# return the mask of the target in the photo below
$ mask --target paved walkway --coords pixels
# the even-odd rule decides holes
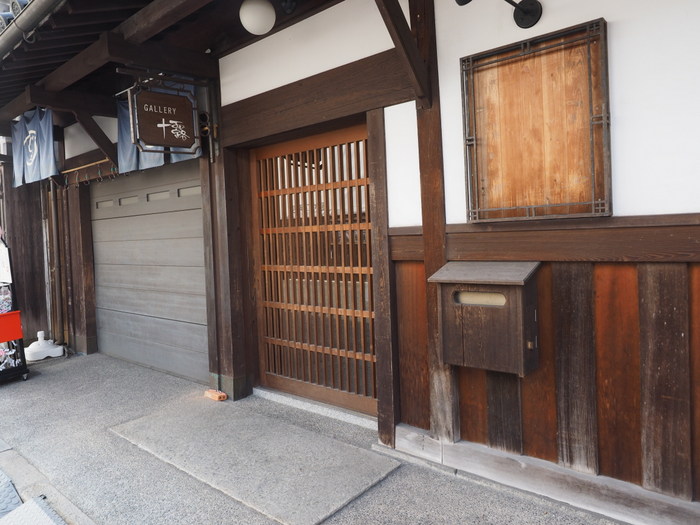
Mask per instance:
[[[205,386],[100,355],[48,360],[31,366],[29,381],[0,383],[0,471],[7,473],[24,500],[44,494],[49,504],[70,524],[194,524],[198,525],[251,524],[417,524],[613,524],[603,517],[473,477],[456,475],[388,457],[371,448],[376,442],[376,430],[287,406],[256,395],[238,402],[215,402],[203,397]]]

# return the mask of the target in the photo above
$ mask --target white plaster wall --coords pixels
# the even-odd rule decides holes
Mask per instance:
[[[414,101],[385,108],[385,130],[387,138],[386,148],[387,170],[387,182],[389,197],[389,207],[388,211],[390,227],[422,225],[421,214],[420,177],[419,164],[416,105]]]
[[[258,41],[220,60],[221,89],[222,105],[226,105],[249,97],[358,60],[392,48],[393,44],[377,8],[374,0],[347,0],[286,29]],[[400,0],[404,12],[408,13],[408,0]]]
[[[607,20],[611,110],[613,215],[635,215],[700,212],[700,157],[698,150],[700,107],[700,70],[697,54],[700,49],[700,31],[696,28],[700,14],[700,3],[696,0],[671,0],[663,2],[651,0],[543,0],[543,17],[535,27],[526,30],[516,27],[512,17],[513,8],[503,1],[476,0],[461,8],[452,0],[436,1],[436,18],[443,132],[447,223],[463,223],[466,219],[466,207],[459,60],[465,56],[602,17]]]
[[[80,124],[77,123],[65,128],[64,132],[65,150],[65,158],[68,159],[93,150],[97,148],[97,146],[85,131]],[[115,118],[97,116],[94,118],[96,122],[114,144],[117,142],[117,119]]]

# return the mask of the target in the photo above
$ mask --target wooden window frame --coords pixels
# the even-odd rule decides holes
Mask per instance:
[[[470,223],[580,217],[612,216],[610,152],[610,121],[607,64],[606,21],[599,19],[562,30],[470,56],[461,59],[467,202],[468,206],[467,221]],[[554,87],[552,99],[545,101],[542,94],[542,121],[527,122],[528,129],[539,132],[541,138],[503,139],[501,134],[515,121],[522,130],[523,124],[505,112],[499,112],[498,104],[502,104],[502,95],[497,92],[495,105],[487,108],[484,80],[474,78],[488,67],[498,76],[499,68],[522,64],[533,58],[531,69],[542,68],[543,56],[578,48],[579,53],[585,53],[586,59],[560,74],[562,78],[576,68],[576,74],[587,77],[587,86],[581,86],[579,97],[583,102],[579,113],[589,117],[572,126],[565,123],[569,118],[557,120],[552,117],[558,106],[571,103],[560,85]],[[545,168],[559,152],[543,152],[548,145],[546,136],[559,142],[566,142],[565,152],[574,151],[574,168],[560,170],[552,176]],[[541,170],[516,163],[513,159],[527,159],[530,144],[542,145]],[[494,106],[499,113],[498,132],[482,130]],[[528,181],[527,174],[537,176],[541,185]],[[511,158],[497,148],[502,144]],[[544,71],[539,80],[544,91]],[[518,81],[517,87],[522,94],[523,82]],[[498,195],[498,185],[503,188],[503,196]],[[513,95],[507,94],[506,99],[512,103]],[[489,140],[489,132],[498,137]],[[561,85],[567,81],[559,79]]]

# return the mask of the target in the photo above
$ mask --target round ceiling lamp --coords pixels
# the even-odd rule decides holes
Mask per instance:
[[[275,7],[267,0],[244,0],[240,8],[239,15],[241,23],[248,32],[255,35],[263,35],[271,31],[274,26],[276,19]]]

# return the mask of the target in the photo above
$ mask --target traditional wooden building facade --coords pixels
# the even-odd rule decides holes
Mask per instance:
[[[375,415],[382,444],[443,464],[487,474],[511,468],[503,458],[520,457],[534,477],[573,480],[591,494],[603,494],[611,477],[622,500],[658,508],[655,492],[669,496],[660,512],[697,512],[700,495],[700,222],[695,144],[700,80],[694,52],[700,42],[692,22],[700,7],[690,0],[667,2],[543,0],[542,18],[529,28],[518,27],[509,4],[497,1],[298,0],[295,5],[274,1],[278,22],[268,35],[253,38],[239,23],[238,1],[176,0],[34,2],[36,31],[19,39],[0,33],[3,56],[0,77],[0,124],[8,137],[11,119],[37,106],[54,109],[61,175],[12,189],[12,170],[4,170],[5,229],[14,253],[26,334],[45,329],[79,353],[102,352],[206,383],[240,399],[261,385]],[[200,102],[203,156],[119,176],[115,96],[136,82],[162,74],[191,78]],[[504,363],[524,325],[524,340],[515,347],[530,363],[520,369]],[[512,301],[505,285],[524,289],[525,302]]]

